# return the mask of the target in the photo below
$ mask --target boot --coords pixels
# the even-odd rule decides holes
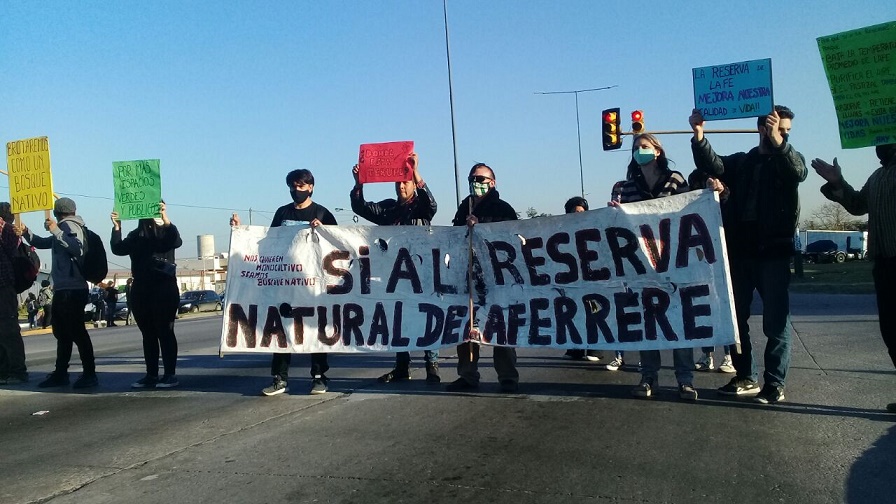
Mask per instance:
[[[426,383],[440,383],[439,367],[437,362],[433,363],[427,362],[426,365]]]

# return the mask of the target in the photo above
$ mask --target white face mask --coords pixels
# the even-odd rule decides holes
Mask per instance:
[[[164,225],[164,222],[162,218],[154,218],[153,220],[157,226],[162,226]]]

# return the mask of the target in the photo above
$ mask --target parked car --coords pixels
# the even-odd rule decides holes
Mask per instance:
[[[98,290],[94,290],[90,292],[88,302],[85,306],[84,313],[84,322],[91,322],[101,320],[105,320],[105,313],[101,314],[97,312],[97,302],[103,294]],[[115,320],[126,320],[128,316],[129,312],[127,305],[127,296],[124,292],[120,292],[117,299],[115,312],[114,316]]]
[[[196,313],[200,311],[218,311],[222,309],[222,301],[218,294],[210,290],[199,290],[197,291],[186,291],[181,295],[178,313],[188,313],[186,312]]]

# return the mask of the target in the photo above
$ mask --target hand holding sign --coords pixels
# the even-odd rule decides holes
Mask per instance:
[[[402,182],[412,179],[416,161],[416,157],[411,165],[411,158],[414,147],[413,141],[403,141],[401,142],[393,142],[373,144],[362,144],[360,148],[358,166],[358,184],[377,182]]]
[[[774,147],[779,147],[784,143],[784,139],[779,129],[780,117],[775,109],[771,114],[767,115],[766,120],[766,128],[768,132],[768,135]]]
[[[689,118],[689,123],[694,133],[694,139],[699,142],[704,138],[704,133],[703,129],[704,123],[704,119],[699,109],[694,108],[690,117]]]

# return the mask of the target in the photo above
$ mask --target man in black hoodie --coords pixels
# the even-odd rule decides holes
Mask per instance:
[[[798,187],[808,174],[804,158],[788,141],[794,113],[788,108],[777,104],[770,114],[756,118],[760,144],[749,151],[719,157],[704,136],[702,114],[695,108],[689,120],[693,132],[692,151],[696,168],[705,174],[718,179],[730,190],[730,196],[722,211],[731,213],[723,218],[728,249],[732,288],[742,352],[732,355],[736,374],[727,385],[718,389],[719,394],[736,396],[755,395],[755,401],[765,404],[783,402],[786,376],[789,367],[791,339],[789,309],[790,260],[793,252],[793,239],[800,211]],[[765,351],[764,387],[759,390],[757,367],[753,357],[748,321],[754,290],[759,292],[763,306],[763,331],[768,339]]]
[[[485,223],[517,220],[517,214],[511,205],[501,199],[497,190],[495,175],[492,169],[483,163],[477,163],[472,167],[468,179],[471,194],[461,202],[453,220],[453,225],[458,226],[466,225],[470,227],[470,233],[477,223]],[[474,390],[478,388],[480,376],[478,370],[479,344],[467,342],[458,346],[458,370],[459,378],[447,386],[447,391],[457,391]],[[494,363],[502,392],[515,392],[518,388],[518,372],[516,368],[516,348],[495,346],[493,351]]]
[[[352,209],[355,214],[375,224],[382,225],[411,225],[428,226],[437,210],[436,201],[419,172],[419,161],[416,153],[412,153],[408,159],[412,172],[412,179],[395,183],[395,187],[397,199],[386,199],[379,202],[369,202],[364,199],[362,185],[359,178],[359,165],[355,165],[352,171],[355,183],[350,195]],[[396,357],[395,369],[379,377],[380,382],[385,383],[410,379],[409,369],[410,359],[410,352],[397,352]],[[440,383],[438,367],[438,349],[424,351],[424,357],[428,383]]]

